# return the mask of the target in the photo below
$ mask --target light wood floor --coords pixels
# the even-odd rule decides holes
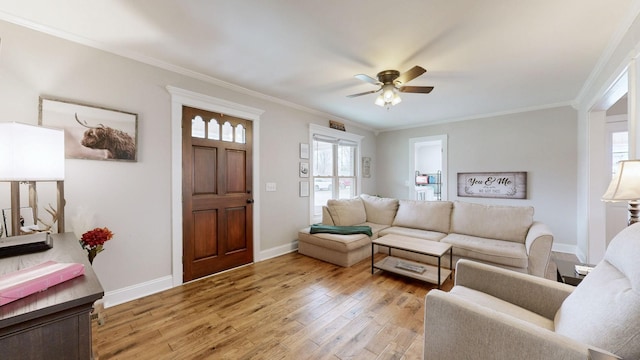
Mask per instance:
[[[106,309],[106,322],[103,326],[93,322],[93,352],[101,359],[387,359],[418,359],[422,357],[424,303],[425,294],[436,286],[383,272],[370,273],[370,261],[366,260],[349,268],[340,267],[291,252],[286,255],[186,284],[170,290]],[[453,280],[447,280],[442,289],[449,290],[453,285]]]
[[[93,347],[100,360],[113,359],[418,359],[422,356],[424,301],[425,294],[435,286],[387,273],[371,274],[368,260],[349,268],[337,266],[294,253],[272,259],[187,284],[164,292],[106,309],[106,321],[104,325],[93,324]],[[443,288],[449,289],[454,281],[448,280]]]

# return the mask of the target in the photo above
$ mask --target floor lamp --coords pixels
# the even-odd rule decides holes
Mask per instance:
[[[620,201],[628,201],[629,205],[629,216],[628,225],[631,225],[639,221],[640,207],[640,160],[626,160],[618,162],[618,168],[606,192],[602,197],[603,201],[617,202]]]
[[[29,186],[29,201],[34,213],[34,219],[37,219],[36,181],[55,181],[57,185],[57,200],[58,232],[64,232],[64,187],[63,183],[65,171],[64,140],[64,134],[62,130],[51,129],[43,127],[11,122],[9,123],[0,123],[0,181],[11,183],[11,225],[12,235],[20,235],[20,182],[27,182]]]

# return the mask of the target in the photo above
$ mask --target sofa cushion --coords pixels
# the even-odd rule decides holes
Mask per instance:
[[[579,341],[607,350],[626,359],[640,359],[640,265],[638,261],[640,257],[640,223],[623,229],[610,243],[604,258],[563,302],[554,319],[556,332]]]
[[[424,201],[400,200],[398,210],[392,224],[393,226],[397,226],[411,228],[434,231],[444,233],[449,233],[451,215],[452,203],[447,201]]]
[[[391,225],[393,221],[397,211],[399,203],[398,199],[386,198],[382,198],[365,194],[361,194],[360,196],[363,201],[366,213],[366,221],[369,222],[386,225]]]
[[[391,234],[406,236],[423,239],[434,241],[439,241],[447,235],[446,233],[411,228],[392,226],[380,231],[380,236]]]
[[[508,241],[492,239],[453,233],[451,233],[442,239],[441,242],[451,244],[453,248],[454,255],[459,257],[475,259],[485,262],[507,266],[526,269],[528,266],[528,258],[524,244]]]
[[[533,222],[533,218],[534,208],[530,206],[514,206],[488,205],[455,201],[451,224],[451,233],[455,233],[469,235],[484,238],[494,239],[524,243],[529,229]]]
[[[322,221],[321,223],[325,225],[335,225],[327,207],[328,206],[322,206]]]
[[[365,225],[370,227],[372,229],[373,235],[371,238],[373,240],[377,238],[378,236],[382,236],[379,234],[385,229],[389,227],[389,225],[378,224],[369,222],[367,222],[360,225]]]
[[[358,249],[364,246],[370,246],[371,242],[370,237],[364,234],[342,235],[324,233],[310,234],[309,228],[301,230],[298,234],[298,240],[304,242],[325,248],[345,253]]]
[[[327,207],[330,215],[335,226],[349,226],[358,225],[366,222],[366,214],[364,204],[361,198],[355,198],[351,199],[331,199],[327,201]]]

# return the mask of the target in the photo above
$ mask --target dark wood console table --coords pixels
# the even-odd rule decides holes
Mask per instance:
[[[90,313],[94,302],[103,297],[104,292],[87,258],[87,253],[82,248],[73,233],[52,234],[54,243],[52,249],[41,252],[0,259],[0,275],[9,273],[39,264],[51,260],[63,263],[81,263],[85,265],[85,274],[52,287],[46,290],[4,305],[0,307],[0,358],[5,359],[92,359],[92,342]]]

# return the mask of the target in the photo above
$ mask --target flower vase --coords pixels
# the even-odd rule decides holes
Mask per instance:
[[[97,249],[93,248],[95,249],[89,249],[88,252],[88,259],[91,265],[93,264],[93,261],[95,257],[96,257],[98,252]]]

